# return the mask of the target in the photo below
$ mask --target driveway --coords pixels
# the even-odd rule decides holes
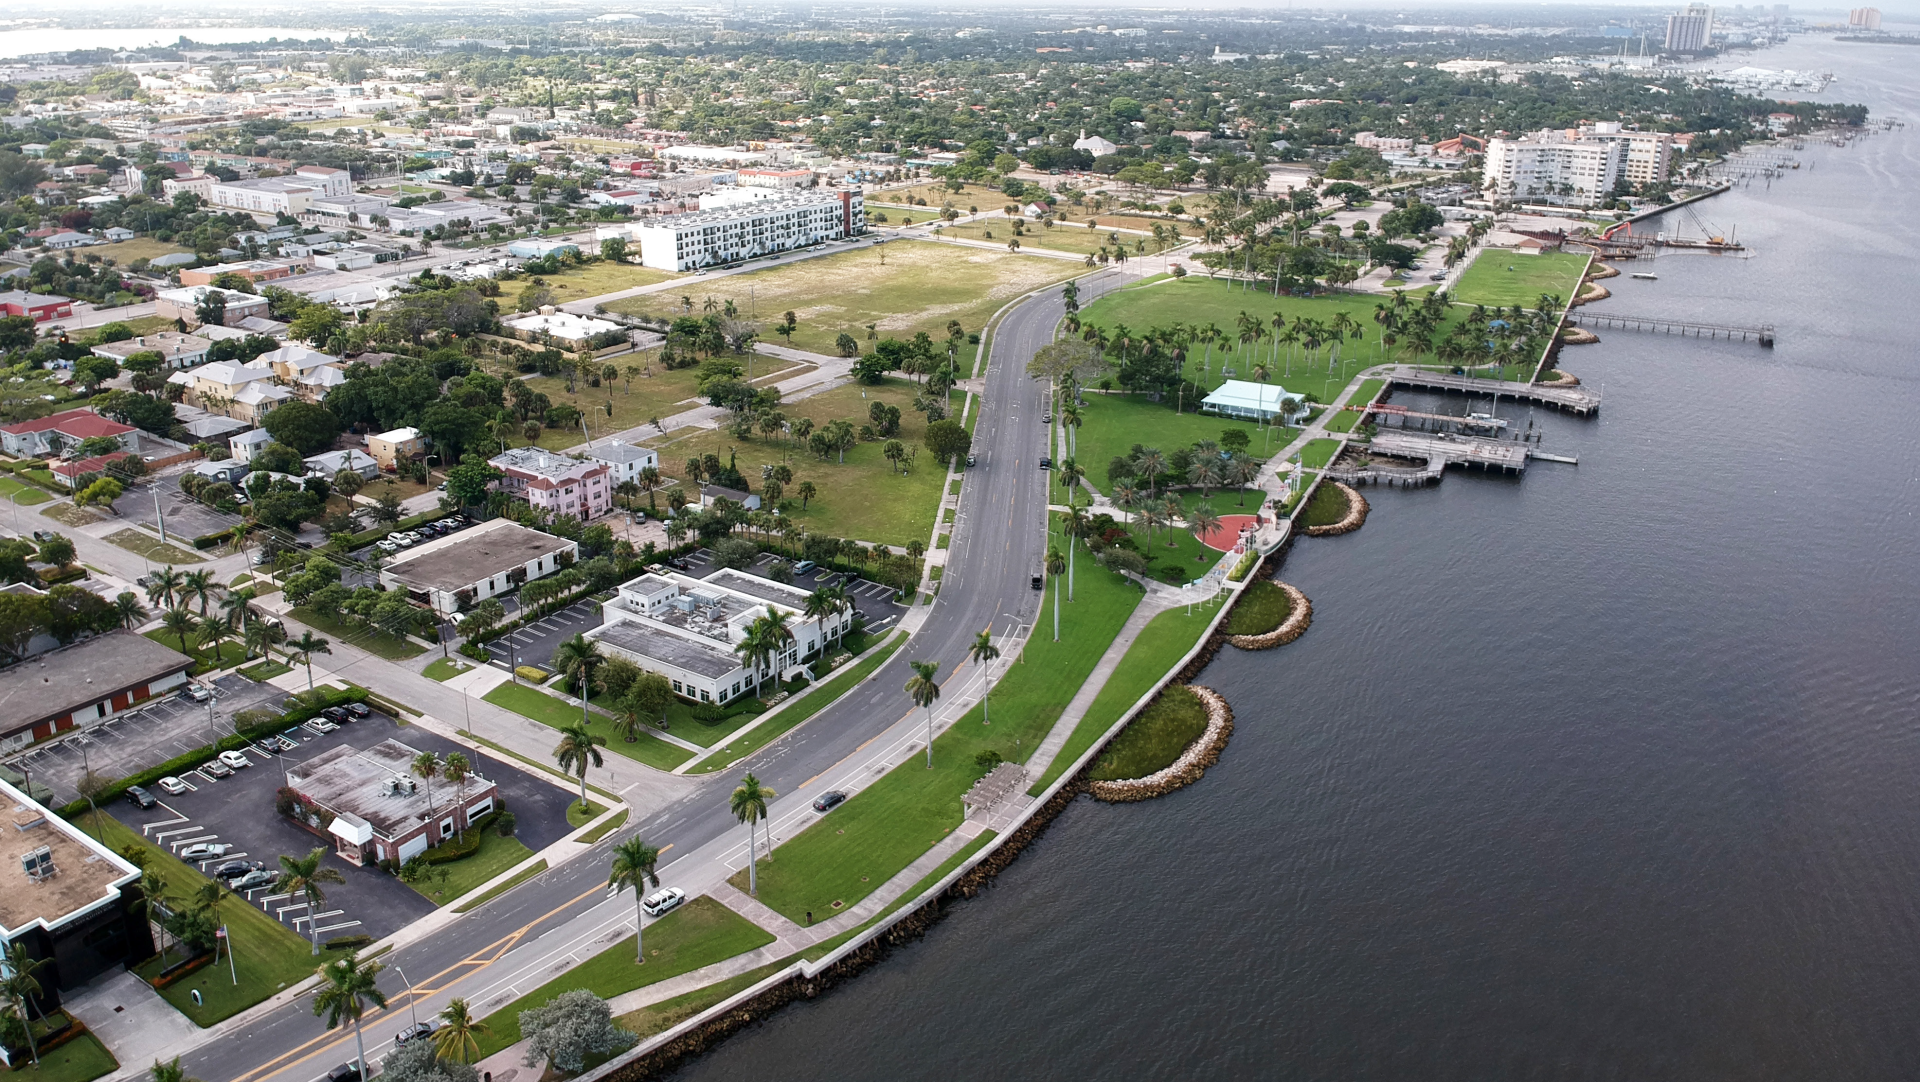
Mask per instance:
[[[274,812],[276,791],[286,783],[284,769],[343,743],[362,749],[392,738],[421,751],[473,753],[416,726],[401,726],[382,714],[375,715],[323,735],[304,725],[288,731],[302,742],[299,750],[278,754],[251,747],[245,754],[254,765],[221,779],[193,769],[178,776],[192,789],[172,797],[153,790],[161,804],[147,811],[122,804],[114,812],[123,822],[173,851],[198,842],[220,842],[235,846],[230,854],[198,864],[203,872],[235,858],[262,862],[269,870],[277,868],[280,854],[300,856],[319,846],[330,850],[324,864],[339,871],[346,882],[325,887],[325,900],[317,917],[319,935],[367,934],[380,939],[437,908],[434,903],[397,878],[374,867],[357,867],[332,854],[330,840]],[[500,786],[503,805],[515,812],[517,838],[536,851],[566,835],[567,792],[541,779],[489,759],[474,764]],[[296,898],[281,896],[262,886],[239,895],[304,935],[308,934],[307,907]]]

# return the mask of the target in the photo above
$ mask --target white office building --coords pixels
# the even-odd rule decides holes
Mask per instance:
[[[1705,49],[1711,39],[1712,27],[1712,9],[1706,5],[1690,4],[1684,12],[1667,16],[1664,46],[1668,52],[1695,53]]]
[[[1489,198],[1499,201],[1590,207],[1607,200],[1619,179],[1626,148],[1620,141],[1582,140],[1563,131],[1549,129],[1515,138],[1495,138],[1488,142],[1484,170],[1485,188]]]
[[[676,694],[693,701],[723,703],[753,691],[756,670],[762,682],[788,675],[852,627],[852,609],[823,619],[804,616],[808,591],[725,568],[704,580],[668,571],[650,572],[621,585],[614,597],[603,604],[603,625],[584,634],[608,655],[622,657],[647,670],[667,676]],[[771,613],[785,615],[792,639],[775,657],[752,663],[735,649],[755,622]]]
[[[298,215],[306,212],[313,200],[346,197],[350,191],[350,175],[346,170],[320,166],[300,166],[292,175],[216,182],[210,186],[208,198],[217,207],[260,215]]]
[[[633,228],[641,249],[641,263],[650,268],[679,272],[787,251],[826,241],[865,234],[866,224],[862,194],[848,191],[788,195],[756,200],[739,205],[660,218]]]
[[[1631,183],[1640,186],[1650,186],[1666,182],[1671,169],[1673,158],[1673,137],[1671,133],[1626,130],[1617,122],[1599,122],[1581,129],[1579,136],[1582,141],[1614,142],[1620,144],[1624,151],[1620,166],[1620,174]]]

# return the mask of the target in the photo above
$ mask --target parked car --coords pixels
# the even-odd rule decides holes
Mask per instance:
[[[214,877],[223,880],[233,880],[264,868],[264,863],[259,861],[249,862],[242,860],[232,860],[221,865],[212,872]]]
[[[1444,281],[1448,275],[1444,272],[1437,272],[1429,275],[1430,280],[1437,282]]]
[[[801,560],[793,565],[792,570],[796,576],[809,574],[815,571],[818,566],[816,562],[811,560]]]
[[[386,539],[376,543],[376,548],[383,553],[392,553],[398,551],[402,546],[397,542],[390,539]]]
[[[208,703],[213,697],[212,693],[202,685],[194,684],[188,684],[182,692],[183,696],[196,703]]]
[[[354,719],[365,719],[371,716],[371,710],[364,703],[354,702],[345,704],[342,708]]]
[[[233,776],[233,769],[217,758],[197,768],[201,773],[218,778],[224,778]]]
[[[966,457],[966,465],[972,467],[976,465],[977,457],[975,454],[969,453]]]
[[[818,812],[826,812],[844,802],[847,798],[847,794],[840,791],[830,791],[823,794],[813,802],[813,809]]]
[[[158,780],[157,785],[162,791],[170,795],[178,795],[188,791],[188,786],[177,777],[167,776]]]
[[[1051,410],[1043,412],[1043,423],[1051,424],[1053,420],[1053,414]]]
[[[182,861],[193,862],[211,859],[224,856],[234,849],[232,845],[225,843],[197,843],[183,848],[177,855]]]
[[[323,709],[321,716],[334,723],[345,723],[353,720],[348,711],[338,705]]]
[[[243,753],[237,750],[228,750],[220,753],[219,759],[229,766],[238,769],[250,767],[252,763]]]
[[[144,787],[136,785],[128,787],[125,793],[126,799],[140,809],[151,809],[157,805],[157,799]]]
[[[661,889],[642,901],[642,909],[648,915],[658,917],[678,907],[685,900],[685,891],[679,887]]]
[[[319,1082],[360,1082],[361,1073],[356,1063],[345,1063],[335,1067],[324,1076]]]
[[[412,1024],[395,1035],[394,1041],[397,1046],[404,1045],[418,1039],[429,1037],[434,1031],[434,1024],[428,1021],[420,1021]]]
[[[277,878],[276,874],[263,868],[259,868],[250,871],[231,882],[230,889],[237,892],[245,891],[269,885]]]
[[[1042,470],[1051,470],[1053,467],[1053,459],[1049,456],[1042,456],[1039,460],[1039,468]]]
[[[322,717],[316,717],[307,722],[308,727],[318,733],[325,734],[336,732],[339,726]]]

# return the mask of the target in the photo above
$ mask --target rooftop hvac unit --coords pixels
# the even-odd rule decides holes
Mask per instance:
[[[42,846],[20,856],[22,867],[29,879],[39,881],[51,876],[54,872],[51,851],[49,846]]]

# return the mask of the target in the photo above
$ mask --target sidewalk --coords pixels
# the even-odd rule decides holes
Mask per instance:
[[[1087,679],[1025,765],[1030,775],[1037,777],[1044,774],[1071,736],[1134,642],[1155,616],[1177,605],[1179,601],[1150,594],[1141,601]]]

